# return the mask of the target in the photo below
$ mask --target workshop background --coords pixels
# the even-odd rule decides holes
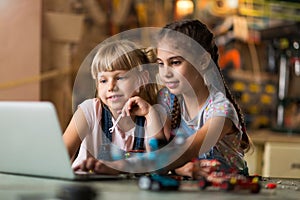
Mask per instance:
[[[300,29],[300,0],[295,0],[135,0],[0,0],[0,100],[50,101],[55,104],[63,131],[69,122],[74,110],[72,103],[72,92],[75,78],[81,64],[87,55],[97,44],[111,36],[130,29],[142,27],[160,27],[171,21],[186,18],[196,18],[206,23],[215,35],[220,55],[219,62],[226,79],[234,95],[238,101],[244,113],[250,136],[253,134],[255,144],[258,150],[249,157],[253,172],[273,176],[273,166],[283,162],[275,158],[270,160],[271,154],[278,149],[284,158],[291,153],[300,152],[299,142],[300,124],[300,92],[299,88],[300,80]],[[300,177],[299,169],[300,158],[294,160],[287,160],[286,168],[275,169],[275,175],[280,176]],[[284,140],[276,139],[270,141],[267,137],[273,137],[275,132],[276,137],[292,138]],[[254,136],[261,130],[272,132],[271,136],[265,134]]]

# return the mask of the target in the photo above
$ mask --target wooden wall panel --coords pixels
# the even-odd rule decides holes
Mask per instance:
[[[34,81],[28,84],[27,80],[33,80],[38,77],[40,72],[41,28],[41,14],[42,4],[41,0],[1,0],[0,3],[0,77],[0,100],[40,100],[40,85],[38,81]]]

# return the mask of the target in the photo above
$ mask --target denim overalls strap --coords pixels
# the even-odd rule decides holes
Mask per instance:
[[[113,144],[112,143],[112,134],[109,130],[109,127],[113,126],[112,125],[111,116],[110,111],[105,108],[104,108],[102,112],[102,137],[101,144],[99,148],[98,159],[109,161],[124,159],[125,157],[126,151],[125,151],[121,149],[117,146]],[[145,131],[144,129],[145,117],[140,116],[136,116],[136,126],[134,136],[133,150],[143,150],[145,149],[144,142]]]

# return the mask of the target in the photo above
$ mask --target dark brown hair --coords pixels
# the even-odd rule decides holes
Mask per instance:
[[[228,87],[224,79],[224,77],[218,64],[218,48],[214,41],[214,36],[207,26],[198,20],[186,19],[187,20],[176,21],[166,25],[159,34],[159,38],[169,37],[169,34],[175,31],[182,33],[188,36],[194,40],[202,46],[211,56],[217,67],[224,84],[226,96],[230,101],[232,103],[238,114],[239,121],[243,131],[241,148],[247,151],[249,150],[251,141],[247,133],[243,115],[239,106],[235,100]],[[173,123],[178,123],[178,112],[172,111],[171,128],[178,126]],[[174,106],[174,109],[178,109],[178,106]],[[167,31],[171,29],[173,31]],[[180,116],[180,111],[179,114]]]

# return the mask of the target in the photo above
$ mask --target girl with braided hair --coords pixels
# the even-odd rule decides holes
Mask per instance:
[[[67,148],[73,164],[74,169],[81,169],[85,171],[95,170],[97,160],[111,161],[122,159],[128,151],[141,151],[145,150],[144,139],[153,137],[164,139],[162,128],[158,114],[155,109],[151,109],[156,102],[157,86],[151,79],[155,78],[155,73],[150,73],[151,63],[153,64],[154,51],[149,51],[140,48],[134,43],[128,40],[116,40],[118,41],[103,42],[97,48],[92,62],[91,69],[92,75],[95,80],[97,92],[96,97],[91,99],[86,100],[79,105],[63,135],[64,142]],[[139,112],[130,112],[138,107]],[[101,171],[101,173],[117,173],[116,171],[112,172],[105,172]],[[122,115],[118,122],[115,120]],[[110,128],[117,123],[114,129]]]
[[[174,169],[177,174],[196,178],[207,175],[210,169],[206,166],[201,165],[202,162],[212,159],[218,160],[221,164],[221,168],[226,169],[233,169],[244,175],[248,175],[248,170],[247,165],[244,159],[244,153],[249,150],[251,142],[247,134],[243,117],[240,109],[230,92],[225,82],[222,74],[218,65],[218,49],[214,42],[214,37],[206,25],[197,20],[184,20],[173,22],[165,26],[158,35],[157,54],[157,63],[159,66],[159,76],[162,82],[166,87],[159,91],[158,102],[165,107],[168,116],[167,125],[163,128],[167,138],[171,140],[179,134],[184,135],[187,141],[190,141],[190,145],[177,161],[171,164],[168,168]],[[190,162],[196,158],[197,162]]]

